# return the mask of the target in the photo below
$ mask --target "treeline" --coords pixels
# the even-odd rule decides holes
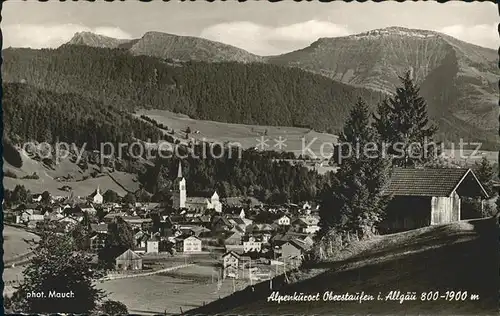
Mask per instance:
[[[183,175],[186,179],[188,195],[203,195],[210,196],[216,190],[221,197],[240,196],[253,196],[264,202],[271,203],[297,202],[307,200],[312,200],[318,198],[320,193],[328,182],[329,177],[310,170],[305,167],[291,164],[285,161],[272,161],[271,154],[258,152],[252,149],[241,151],[241,157],[238,156],[238,150],[233,148],[231,152],[228,148],[223,153],[215,151],[212,157],[209,153],[205,159],[199,159],[192,155],[184,159],[171,158],[157,159],[154,166],[147,169],[140,177],[145,189],[157,195],[172,189],[174,181],[177,175],[179,161],[182,165]],[[275,153],[274,158],[282,158],[281,153]]]
[[[162,129],[166,131],[170,131],[169,130],[168,126],[164,125],[163,123],[159,123],[159,122],[145,115],[141,115],[140,118],[146,121],[151,123],[152,124],[156,127]]]
[[[58,141],[81,146],[86,143],[86,149],[100,149],[100,144],[105,142],[118,143],[131,143],[136,139],[156,141],[166,138],[162,132],[150,124],[134,117],[129,113],[110,106],[106,106],[97,100],[84,97],[71,93],[57,93],[41,90],[25,84],[5,83],[3,89],[4,134],[15,144],[31,141],[54,143]]]
[[[266,64],[219,63],[187,62],[173,66],[159,59],[145,56],[133,56],[122,50],[69,45],[54,49],[4,49],[3,79],[8,82],[24,82],[37,87],[62,93],[70,92],[102,101],[104,104],[129,110],[141,107],[163,109],[186,114],[194,118],[236,123],[293,126],[309,126],[317,130],[340,129],[351,105],[360,97],[375,105],[382,95],[366,89],[356,88],[295,68],[289,68]]]

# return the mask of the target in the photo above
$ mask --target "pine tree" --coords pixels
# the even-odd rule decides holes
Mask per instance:
[[[476,162],[475,165],[475,173],[478,179],[490,197],[494,195],[495,195],[493,184],[494,176],[494,172],[492,164],[489,161],[486,157],[483,157],[481,161],[482,162]]]
[[[94,280],[103,275],[91,268],[90,256],[77,250],[71,236],[59,235],[52,232],[44,232],[33,253],[33,257],[23,273],[25,277],[23,282],[17,289],[12,298],[12,308],[15,312],[36,313],[80,313],[84,314],[92,312],[97,306],[99,301],[105,297],[105,293],[94,286]],[[51,292],[60,293],[74,293],[66,298],[49,297]],[[29,295],[33,293],[44,293],[45,297],[38,298]]]
[[[420,96],[419,89],[413,82],[409,71],[403,77],[399,77],[403,85],[397,88],[395,95],[379,104],[377,113],[374,124],[383,142],[389,145],[388,153],[394,157],[393,162],[396,166],[411,167],[417,165],[421,165],[433,160],[439,153],[437,152],[438,146],[434,143],[433,137],[437,130],[437,126],[430,122],[428,117],[426,101]]]
[[[324,192],[322,205],[320,210],[322,233],[325,234],[334,227],[337,231],[359,233],[363,236],[373,233],[377,225],[381,221],[387,201],[382,192],[388,172],[388,162],[380,151],[379,142],[376,131],[370,124],[370,112],[365,102],[360,99],[353,108],[347,121],[340,139],[344,159],[341,163],[341,168],[337,175],[337,183],[332,186],[333,193]],[[368,146],[374,146],[374,152],[367,153]],[[351,154],[347,157],[347,147],[351,147]]]

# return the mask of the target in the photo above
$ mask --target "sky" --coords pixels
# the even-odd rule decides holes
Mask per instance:
[[[87,31],[122,39],[140,38],[147,31],[157,31],[180,35],[196,36],[232,45],[260,55],[275,55],[303,48],[321,37],[336,37],[359,33],[374,29],[395,26],[438,31],[477,45],[497,49],[500,45],[498,30],[498,9],[493,2],[476,2],[468,3],[455,1],[442,4],[430,1],[406,2],[402,3],[390,1],[383,3],[367,2],[361,3],[336,1],[331,3],[311,2],[294,2],[287,0],[276,3],[260,1],[249,1],[242,3],[231,1],[210,3],[205,1],[187,2],[168,2],[156,1],[144,3],[138,1],[110,2],[63,2],[53,1],[47,2],[11,0],[3,3],[2,16],[3,47],[54,48],[70,40],[76,32]]]

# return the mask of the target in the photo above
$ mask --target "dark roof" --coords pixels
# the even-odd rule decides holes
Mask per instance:
[[[216,218],[215,216],[213,223],[214,221],[214,224],[221,220],[222,221],[224,225],[229,226],[231,226],[232,228],[233,225],[226,216],[217,216]]]
[[[188,238],[192,238],[191,237],[195,238],[199,240],[199,238],[193,235],[185,234],[183,234],[175,238],[177,242],[179,242],[183,241]]]
[[[186,200],[186,204],[207,204],[208,198],[204,197],[194,196],[192,197],[187,197]]]
[[[303,242],[298,239],[293,239],[286,242],[292,245],[296,248],[303,251],[307,251],[309,248],[307,244]]]
[[[387,188],[383,191],[387,194],[398,196],[425,196],[429,197],[436,196],[449,196],[457,187],[465,177],[467,175],[473,171],[469,169],[459,168],[440,168],[430,169],[408,168],[395,168],[388,182]]]
[[[92,230],[95,231],[108,231],[108,225],[106,224],[92,224],[90,225]]]
[[[226,253],[222,255],[222,259],[223,258],[227,256],[230,255],[234,256],[239,259],[240,257],[240,255],[233,251],[230,251],[226,252]]]
[[[241,197],[227,197],[222,200],[222,202],[226,205],[230,207],[242,207],[247,206],[247,201],[250,201],[250,205],[251,207],[259,205],[263,204],[259,201],[259,200],[253,197],[245,197],[239,196]]]

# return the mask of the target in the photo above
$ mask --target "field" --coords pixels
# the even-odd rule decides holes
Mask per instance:
[[[355,253],[339,261],[319,263],[314,267],[319,271],[319,275],[279,288],[280,295],[291,295],[295,293],[315,294],[320,292],[320,300],[312,302],[288,302],[279,304],[266,299],[271,293],[264,290],[252,296],[247,293],[237,296],[224,303],[215,302],[200,309],[191,311],[192,314],[243,314],[249,311],[256,314],[308,314],[321,315],[344,314],[361,314],[386,315],[390,314],[461,315],[492,315],[498,313],[498,297],[500,282],[498,267],[500,263],[500,254],[498,246],[498,219],[481,219],[436,226],[376,238],[365,244],[357,245]],[[347,293],[354,294],[363,292],[374,297],[373,301],[332,301],[323,299],[324,293],[330,291],[341,295]],[[416,299],[400,303],[399,299],[385,299],[392,291],[399,291],[404,294],[415,292]],[[446,300],[446,292],[467,291],[467,300]],[[422,302],[421,294],[431,291],[439,291],[440,298]],[[471,295],[479,295],[473,300]],[[378,299],[379,293],[383,299]]]
[[[334,134],[320,133],[307,128],[253,125],[235,124],[201,120],[194,120],[185,115],[162,110],[141,110],[136,112],[136,116],[144,115],[157,121],[167,126],[169,130],[174,129],[176,137],[182,140],[186,137],[184,132],[188,126],[192,132],[190,136],[195,139],[221,143],[228,142],[232,142],[240,144],[243,149],[258,147],[260,138],[263,137],[268,140],[267,147],[259,147],[259,149],[293,152],[297,155],[301,154],[303,149],[308,153],[307,148],[310,148],[314,153],[318,155],[322,152],[326,155],[331,153],[331,144],[337,142],[337,138]],[[282,148],[278,148],[276,141],[280,139],[284,141]],[[194,132],[199,130],[199,134]]]
[[[158,275],[108,281],[97,284],[98,288],[106,290],[110,295],[111,299],[120,301],[127,305],[129,313],[136,314],[165,314],[178,314],[183,311],[198,307],[215,300],[221,297],[225,297],[233,292],[233,280],[224,280],[218,289],[217,274],[214,268],[206,265],[197,265],[197,266],[180,269],[173,272]],[[234,286],[238,291],[247,285],[244,281],[235,281]]]
[[[11,264],[17,262],[21,258],[30,253],[30,246],[27,241],[34,239],[35,241],[40,240],[38,236],[34,234],[15,227],[5,225],[3,233],[4,242],[3,246],[4,252],[4,259],[5,268],[3,272],[3,279],[4,283],[21,280],[23,279],[22,273],[25,267],[19,266],[12,267]]]
[[[25,241],[34,239],[35,241],[39,240],[38,236],[34,234],[15,227],[5,225],[3,233],[4,242],[3,246],[4,252],[4,256],[3,258],[4,262],[9,262],[15,260],[16,258],[26,254],[30,252],[30,245]]]
[[[449,149],[445,151],[445,155],[449,157],[454,161],[468,165],[472,165],[476,162],[479,161],[485,157],[492,163],[498,163],[498,151],[488,151],[480,150],[476,152],[472,150]]]
[[[109,189],[113,190],[123,197],[128,192],[133,192],[140,188],[135,175],[115,171],[108,174],[101,174],[101,176],[94,178],[90,177],[82,181],[83,176],[88,176],[91,171],[98,171],[97,167],[90,165],[88,170],[84,171],[74,163],[67,159],[62,160],[53,170],[42,163],[29,157],[25,152],[20,151],[23,164],[21,168],[13,166],[4,160],[4,172],[8,170],[16,175],[18,178],[4,177],[4,188],[12,190],[18,185],[23,185],[33,193],[40,193],[47,191],[55,196],[66,196],[71,193],[59,189],[63,186],[70,186],[75,196],[86,196],[95,191],[98,185],[103,193]],[[40,179],[20,179],[25,176],[33,174],[34,172],[38,175]],[[69,177],[70,181],[59,181],[55,179],[63,177]]]

